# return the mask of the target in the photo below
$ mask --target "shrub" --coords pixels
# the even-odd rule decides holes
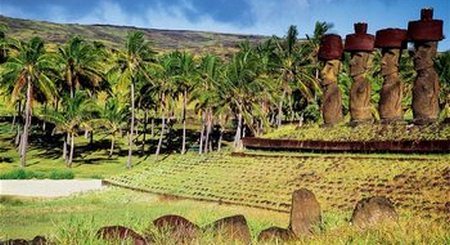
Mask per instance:
[[[74,177],[74,173],[70,170],[54,170],[50,172],[49,177],[51,179],[73,179]]]
[[[27,170],[21,169],[15,169],[8,172],[1,174],[0,175],[0,179],[72,179],[75,177],[74,173],[70,170],[54,170],[49,173],[42,172],[38,171]]]

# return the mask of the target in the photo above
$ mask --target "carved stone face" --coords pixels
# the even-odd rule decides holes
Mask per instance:
[[[370,53],[366,52],[354,52],[356,53],[352,53],[350,64],[350,75],[353,76],[361,75],[361,74],[365,73],[369,65],[368,63],[369,61]]]
[[[433,58],[436,56],[437,52],[437,42],[424,42],[422,43],[415,43],[414,60],[415,70],[420,70],[428,68],[433,66]]]
[[[340,64],[341,66],[340,60],[334,59],[336,60],[332,60],[326,61],[326,62],[323,68],[320,73],[323,85],[329,84],[337,81],[338,74],[340,69]]]
[[[399,64],[398,63],[400,56],[400,49],[383,49],[382,52],[381,68],[381,72],[382,76],[388,75],[390,74],[397,73]]]

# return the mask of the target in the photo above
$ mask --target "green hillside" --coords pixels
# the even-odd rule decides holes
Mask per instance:
[[[225,54],[235,50],[238,43],[247,40],[253,43],[259,42],[267,37],[254,35],[244,35],[217,33],[196,31],[170,30],[164,30],[140,28],[125,26],[103,25],[60,24],[42,21],[27,20],[7,17],[0,15],[0,24],[5,24],[9,29],[6,35],[23,40],[26,40],[33,36],[39,36],[48,42],[57,44],[64,43],[70,36],[79,35],[89,40],[101,41],[108,46],[118,48],[123,46],[127,32],[133,30],[138,30],[144,32],[147,38],[152,41],[155,49],[159,51],[178,49],[186,49],[198,53],[212,52],[218,54]]]

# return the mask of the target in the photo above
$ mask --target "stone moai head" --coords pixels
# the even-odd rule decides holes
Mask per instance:
[[[433,59],[437,53],[437,42],[444,38],[443,33],[443,21],[433,19],[433,9],[429,8],[421,9],[421,19],[416,21],[410,21],[408,24],[408,39],[415,43],[414,60],[415,68],[419,71],[433,66]]]
[[[374,42],[375,38],[372,34],[367,34],[367,23],[356,23],[354,25],[355,33],[346,36],[345,45],[345,51],[351,52],[350,70],[351,76],[357,76],[365,73],[367,70],[371,56],[371,53],[374,49]]]
[[[343,45],[342,40],[340,36],[335,34],[327,34],[322,37],[320,44],[319,53],[318,55],[320,60],[324,62],[324,66],[320,73],[322,81],[322,85],[326,85],[337,82],[338,75],[341,65],[340,61],[343,53]]]
[[[407,31],[403,29],[397,29],[390,28],[386,29],[383,29],[376,32],[375,43],[375,47],[382,49],[381,72],[383,76],[389,75],[398,72],[399,61],[401,54],[402,49],[406,48],[407,35]]]

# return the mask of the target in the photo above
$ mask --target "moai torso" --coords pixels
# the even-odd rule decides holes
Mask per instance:
[[[353,81],[350,92],[350,106],[351,120],[352,124],[355,124],[367,122],[371,122],[373,119],[371,111],[371,105],[370,101],[371,97],[371,86],[369,82],[365,77],[367,70],[369,59],[371,54],[367,52],[354,52],[351,59],[350,66],[350,71]]]
[[[427,42],[415,43],[414,65],[417,72],[417,77],[414,83],[413,90],[413,99],[412,103],[414,118],[414,122],[417,124],[424,124],[431,123],[437,120],[439,112],[439,104],[438,100],[439,96],[439,89],[440,89],[438,76],[433,66],[433,58],[435,57],[437,50],[437,42],[433,41]]]
[[[337,79],[341,64],[340,60],[332,60],[326,61],[325,65],[321,72],[321,83],[323,90],[323,99],[322,108],[321,108],[325,125],[333,125],[339,122],[342,118],[342,105],[341,92],[338,85],[338,79]]]
[[[386,49],[382,51],[383,55],[381,65],[381,73],[383,77],[384,81],[382,87],[380,95],[379,108],[380,118],[383,123],[387,123],[402,120],[402,107],[401,103],[402,99],[402,84],[399,75],[398,63],[400,55],[400,49]]]

